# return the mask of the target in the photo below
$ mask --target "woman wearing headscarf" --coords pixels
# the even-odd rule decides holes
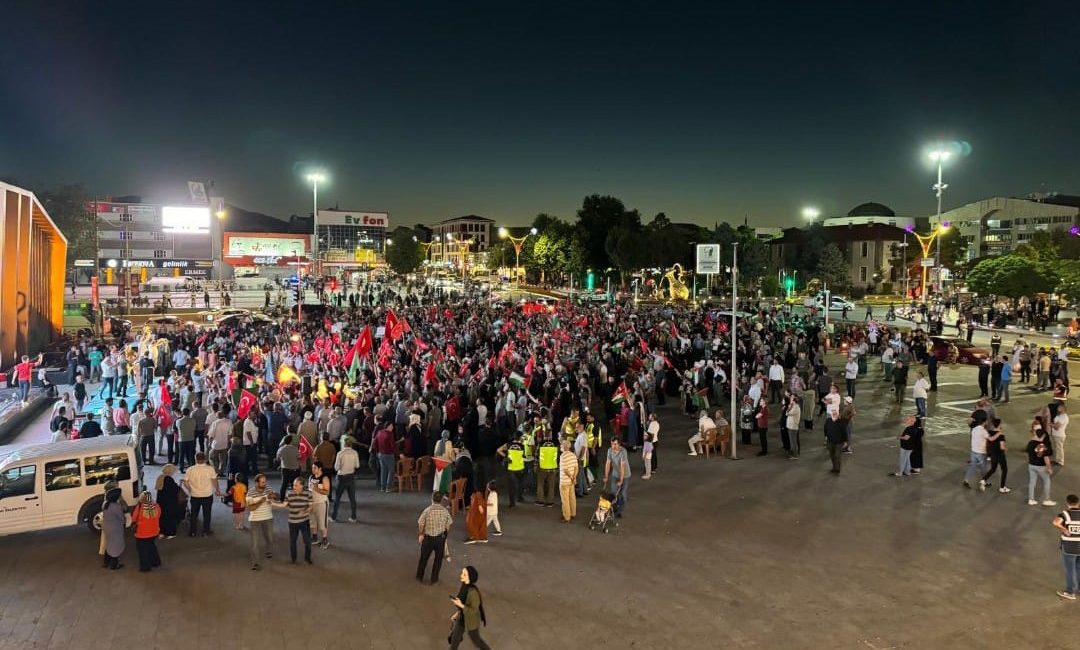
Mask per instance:
[[[421,423],[422,419],[420,412],[413,412],[408,417],[408,425],[406,434],[409,446],[409,457],[414,460],[425,456],[427,451],[427,446]]]
[[[104,539],[104,567],[116,570],[123,567],[119,560],[125,549],[124,531],[125,527],[125,519],[124,504],[120,501],[121,495],[121,487],[112,487],[106,491],[105,501],[102,512],[102,528]]]
[[[186,508],[182,505],[183,494],[173,477],[177,469],[174,464],[167,464],[163,468],[155,483],[157,507],[160,511],[160,535],[167,539],[173,539],[176,535],[178,523],[184,518]]]
[[[466,544],[487,543],[487,496],[485,491],[481,490],[475,490],[471,495],[468,511],[466,517],[466,530],[468,537]]]
[[[455,451],[450,439],[450,431],[444,429],[441,433],[440,440],[436,443],[433,461],[435,468],[433,491],[437,491],[448,495],[453,476],[453,469],[452,464],[455,459]]]
[[[140,497],[139,503],[135,508],[132,515],[132,524],[135,529],[136,546],[139,559],[139,572],[147,572],[161,565],[160,557],[157,550],[156,541],[160,533],[161,510],[154,502],[151,495],[148,491],[143,491]]]
[[[462,585],[457,596],[451,600],[458,610],[451,619],[453,625],[448,641],[451,650],[456,650],[467,632],[474,646],[478,648],[490,650],[490,646],[481,638],[479,631],[482,622],[486,627],[486,617],[483,605],[482,596],[476,585],[478,578],[478,571],[472,566],[463,567],[460,578]]]

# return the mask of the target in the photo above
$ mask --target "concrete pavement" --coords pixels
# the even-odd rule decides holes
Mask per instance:
[[[1014,387],[1014,402],[1000,408],[1010,440],[1011,495],[966,490],[959,486],[967,456],[966,411],[977,395],[973,367],[941,368],[941,391],[930,399],[925,471],[920,477],[893,479],[901,417],[915,408],[909,398],[902,408],[891,404],[886,384],[869,377],[858,381],[855,455],[847,456],[841,476],[829,475],[819,427],[803,436],[803,458],[789,462],[779,453],[737,461],[686,457],[685,448],[694,423],[670,404],[660,410],[663,428],[657,477],[642,482],[640,457],[631,457],[634,471],[626,517],[617,531],[605,536],[585,529],[596,494],[579,502],[577,522],[566,527],[558,523],[558,509],[500,506],[505,535],[485,545],[463,546],[463,518],[459,515],[451,538],[453,557],[437,587],[418,585],[412,578],[416,560],[415,519],[427,499],[423,493],[382,495],[362,482],[360,524],[332,526],[333,547],[316,551],[314,567],[289,565],[283,515],[276,521],[274,558],[261,573],[248,570],[246,534],[233,531],[226,507],[215,504],[214,537],[160,542],[164,569],[148,575],[136,573],[133,544],[129,544],[124,571],[102,571],[95,538],[82,527],[2,538],[0,569],[6,588],[0,596],[0,648],[107,648],[135,643],[143,647],[314,648],[426,648],[444,645],[457,573],[466,563],[478,567],[490,627],[482,632],[492,647],[795,648],[1071,648],[1062,625],[1080,611],[1053,595],[1062,583],[1055,533],[1049,525],[1054,509],[1025,506],[1026,468],[1022,448],[1031,414],[1050,397]],[[1073,466],[1054,475],[1054,498],[1080,490]],[[24,439],[41,438],[45,422],[37,422]],[[779,450],[777,429],[770,425],[770,448]]]

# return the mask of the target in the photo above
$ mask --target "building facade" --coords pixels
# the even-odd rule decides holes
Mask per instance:
[[[431,226],[432,234],[430,256],[432,265],[439,266],[461,268],[462,260],[469,267],[485,266],[487,251],[496,243],[495,221],[481,216],[467,215],[442,221]]]
[[[949,223],[950,227],[957,228],[967,245],[967,260],[1010,253],[1018,246],[1027,242],[1038,231],[1068,230],[1080,224],[1080,197],[1057,194],[1038,194],[1023,198],[993,197],[964,205],[941,214],[941,221]],[[939,220],[935,214],[930,219],[931,225],[936,226]]]
[[[372,267],[384,259],[389,223],[389,216],[387,212],[346,211],[339,210],[318,210],[318,257],[326,273],[331,273],[336,270],[353,270]]]
[[[63,327],[63,306],[66,271],[67,241],[32,192],[0,182],[0,268],[4,269],[0,277],[0,362],[5,368],[18,360],[21,355],[33,355],[61,335]]]
[[[210,279],[214,266],[214,260],[220,258],[220,251],[215,250],[215,231],[221,228],[214,215],[223,209],[224,199],[212,198],[210,205],[167,205],[100,201],[92,203],[97,223],[98,241],[97,267],[106,284],[123,283],[129,276],[136,282],[145,282],[154,276],[190,276],[197,279]]]

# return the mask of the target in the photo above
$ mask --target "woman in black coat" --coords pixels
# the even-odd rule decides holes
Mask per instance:
[[[175,537],[178,523],[185,517],[185,507],[181,504],[182,493],[173,476],[177,469],[175,465],[166,464],[156,482],[156,503],[161,508],[160,533],[167,538]]]

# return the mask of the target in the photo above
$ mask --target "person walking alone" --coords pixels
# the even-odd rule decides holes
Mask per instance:
[[[1031,429],[1031,436],[1027,445],[1029,482],[1028,489],[1028,505],[1038,505],[1035,495],[1038,480],[1043,479],[1043,496],[1042,505],[1049,507],[1056,505],[1055,501],[1051,500],[1051,477],[1053,473],[1052,459],[1053,453],[1048,433],[1046,432],[1041,416],[1036,416]]]
[[[357,512],[355,490],[355,473],[359,466],[359,457],[353,446],[353,441],[349,439],[343,442],[343,448],[338,452],[334,464],[335,475],[337,479],[333,509],[331,519],[338,521],[338,511],[343,493],[347,493],[351,510],[350,522],[356,522]]]
[[[460,577],[462,585],[457,596],[451,599],[453,603],[458,610],[451,619],[453,626],[448,641],[451,650],[456,650],[467,633],[474,646],[483,650],[490,650],[490,646],[481,638],[479,631],[481,623],[486,626],[486,615],[484,611],[482,596],[476,585],[478,574],[477,570],[472,566],[463,567]]]
[[[842,451],[843,446],[847,441],[847,425],[840,419],[838,411],[831,411],[828,418],[825,423],[825,435],[828,451],[832,466],[830,472],[839,475],[841,471]]]
[[[417,521],[418,527],[418,536],[420,547],[420,554],[415,577],[418,582],[423,582],[429,557],[434,553],[434,560],[431,572],[431,585],[438,582],[445,551],[448,532],[452,524],[452,518],[449,511],[442,505],[443,493],[437,491],[432,493],[432,503],[422,512]]]
[[[260,473],[255,478],[255,486],[247,492],[246,503],[248,514],[248,525],[251,536],[251,569],[256,571],[260,569],[260,560],[264,557],[268,559],[272,558],[272,544],[273,516],[272,505],[275,494],[273,489],[269,487],[266,475]]]

